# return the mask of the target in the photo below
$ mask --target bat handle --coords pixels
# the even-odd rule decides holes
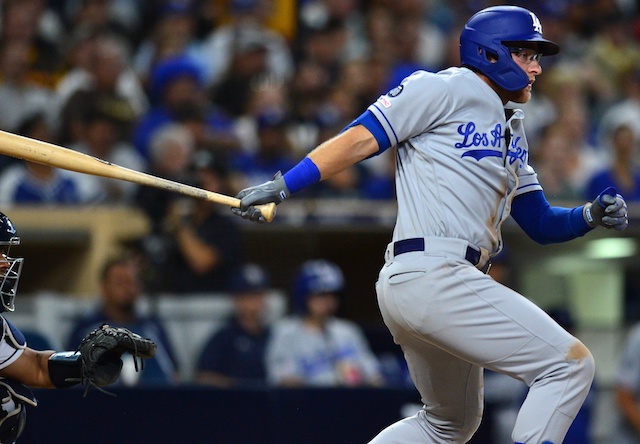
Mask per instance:
[[[274,219],[276,212],[276,203],[267,203],[269,204],[256,205],[254,207],[259,209],[266,222],[270,222]],[[229,197],[222,195],[218,195],[216,196],[224,198],[224,203],[225,203],[234,208],[240,208],[240,199]]]
[[[274,219],[276,212],[276,204],[274,203],[267,203],[269,204],[259,205],[255,206],[260,210],[262,215],[266,221],[266,222],[270,222]]]

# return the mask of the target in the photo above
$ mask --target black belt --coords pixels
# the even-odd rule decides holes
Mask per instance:
[[[410,238],[394,242],[393,248],[394,256],[409,252],[425,251],[425,238]],[[468,246],[466,250],[465,259],[473,265],[477,267],[480,262],[481,258],[481,252],[470,246]],[[488,270],[490,263],[489,260],[482,270],[485,274]]]

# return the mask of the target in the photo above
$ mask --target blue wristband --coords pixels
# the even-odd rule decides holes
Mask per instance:
[[[283,178],[291,194],[295,193],[311,185],[319,182],[321,178],[320,170],[310,158],[306,157],[285,174]]]

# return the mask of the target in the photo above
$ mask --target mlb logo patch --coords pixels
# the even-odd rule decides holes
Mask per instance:
[[[388,108],[391,107],[391,103],[390,102],[386,97],[382,96],[378,99],[379,104],[380,102],[384,108]]]

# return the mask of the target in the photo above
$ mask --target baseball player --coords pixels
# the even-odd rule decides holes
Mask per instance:
[[[460,35],[461,66],[433,73],[418,70],[374,103],[338,136],[320,145],[284,176],[277,174],[272,181],[240,191],[241,207],[233,212],[245,218],[260,222],[261,215],[254,205],[270,202],[280,203],[294,193],[390,147],[397,146],[396,165],[397,220],[376,287],[382,318],[404,352],[412,377],[425,406],[418,414],[393,424],[376,436],[370,443],[466,443],[480,424],[483,408],[483,367],[523,380],[530,387],[511,436],[517,444],[560,444],[586,396],[594,375],[594,359],[586,347],[529,300],[485,275],[491,256],[502,250],[501,225],[510,214],[531,239],[543,244],[571,240],[599,226],[621,230],[628,225],[626,201],[612,189],[605,190],[591,202],[575,208],[550,206],[534,171],[527,163],[528,151],[521,109],[505,109],[506,104],[528,102],[537,76],[542,73],[541,57],[558,53],[559,46],[543,38],[541,21],[529,10],[508,5],[483,9],[470,18]]]
[[[1,314],[0,317],[0,444],[13,444],[23,431],[26,420],[26,405],[37,406],[37,400],[27,386],[41,388],[65,388],[90,381],[94,385],[99,386],[111,384],[119,377],[122,364],[120,357],[125,350],[139,356],[138,349],[130,351],[128,345],[121,350],[119,342],[121,336],[125,341],[133,339],[127,344],[155,354],[155,344],[124,329],[106,329],[113,333],[107,339],[107,344],[100,342],[104,335],[93,332],[86,336],[81,347],[86,347],[93,356],[80,352],[71,352],[38,351],[28,347],[23,333]],[[23,265],[23,258],[10,257],[9,252],[10,248],[21,243],[14,226],[6,215],[0,212],[0,313],[14,311],[15,296]],[[108,354],[101,362],[103,352]],[[91,372],[86,371],[91,365]]]

